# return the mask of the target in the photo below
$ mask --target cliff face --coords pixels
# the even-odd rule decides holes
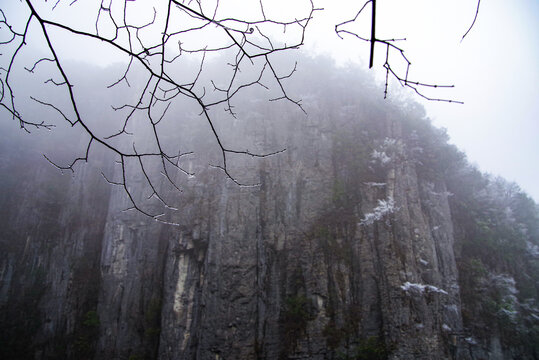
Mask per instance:
[[[248,122],[237,124],[236,130],[269,148],[279,141],[287,145],[287,152],[255,162],[237,161],[233,166],[234,174],[246,174],[261,185],[242,188],[224,177],[217,168],[198,167],[196,179],[178,178],[184,192],[177,197],[177,226],[159,224],[125,209],[131,206],[122,189],[98,181],[100,175],[87,166],[73,178],[62,177],[46,164],[17,168],[21,158],[2,158],[5,173],[26,181],[4,179],[0,264],[3,358],[150,359],[420,359],[538,358],[537,348],[506,342],[499,324],[489,323],[491,333],[470,326],[483,316],[475,312],[482,305],[467,298],[472,286],[458,269],[465,269],[470,259],[463,255],[474,228],[462,208],[464,200],[456,191],[462,184],[456,174],[448,181],[444,173],[462,165],[462,156],[437,138],[428,137],[437,133],[416,111],[398,111],[385,104],[353,103],[355,93],[335,99],[328,95],[313,101],[308,120],[289,110],[267,120],[263,131]],[[530,237],[529,265],[538,263],[532,252],[538,240]],[[527,297],[537,300],[536,281]],[[515,321],[525,327],[538,326],[533,322]],[[508,264],[497,270],[505,274],[512,271]],[[98,153],[95,166],[104,166]],[[147,196],[140,190],[139,201]]]

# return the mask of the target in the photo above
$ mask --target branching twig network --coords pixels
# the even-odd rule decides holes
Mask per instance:
[[[84,2],[58,0],[53,3],[42,3],[35,0],[21,0],[23,17],[8,18],[4,10],[0,9],[0,106],[26,131],[38,128],[51,129],[54,125],[24,115],[25,97],[15,91],[17,60],[26,58],[23,54],[30,44],[40,43],[47,52],[22,68],[33,74],[45,72],[48,78],[43,85],[64,91],[65,99],[56,101],[30,95],[26,97],[41,106],[52,109],[70,126],[80,128],[87,138],[84,155],[77,157],[67,165],[58,165],[51,159],[46,159],[62,170],[73,171],[76,164],[88,161],[92,147],[100,146],[115,155],[121,170],[117,181],[102,175],[108,182],[122,187],[134,209],[157,220],[161,220],[164,214],[151,212],[138,202],[131,189],[127,163],[138,168],[151,193],[150,197],[156,199],[167,208],[171,208],[161,193],[154,177],[150,176],[149,162],[158,163],[158,171],[173,188],[182,191],[174,179],[177,172],[192,176],[191,172],[181,166],[180,159],[192,153],[175,150],[170,154],[162,141],[163,122],[178,115],[170,111],[171,105],[183,100],[195,104],[201,116],[208,125],[208,132],[219,150],[219,162],[211,166],[221,170],[238,185],[245,185],[230,172],[229,157],[235,155],[263,158],[277,154],[285,150],[262,153],[234,148],[223,139],[209,110],[224,105],[224,110],[233,116],[237,115],[232,104],[238,94],[250,87],[272,88],[278,93],[270,101],[284,100],[294,104],[304,111],[300,101],[292,98],[287,92],[283,82],[296,71],[296,66],[284,73],[274,65],[274,54],[296,49],[304,44],[307,27],[316,11],[321,10],[311,1],[300,18],[286,18],[286,12],[281,13],[282,19],[268,18],[265,3],[270,0],[259,0],[257,14],[250,13],[247,19],[222,14],[220,0],[214,0],[211,4],[198,0],[157,0],[152,10],[135,12],[142,2],[123,0],[102,0],[95,9],[88,12]],[[108,88],[132,87],[134,82],[143,82],[130,101],[113,107],[121,121],[118,127],[103,136],[81,104],[74,74],[70,72],[61,41],[56,41],[58,33],[82,40],[91,40],[126,58],[121,75],[110,82]],[[376,35],[376,0],[367,0],[353,18],[335,25],[336,34],[341,38],[346,35],[370,43],[370,67],[373,67],[376,44],[385,45],[385,61],[383,65],[386,73],[384,97],[387,97],[389,77],[393,77],[403,86],[413,90],[420,96],[431,101],[460,102],[452,100],[426,96],[422,90],[429,88],[449,88],[453,85],[440,85],[410,80],[409,73],[411,63],[397,42],[405,39],[379,39]],[[224,83],[210,80],[211,88],[207,89],[203,82],[208,57],[216,53],[228,55],[226,68],[229,75]],[[134,135],[130,130],[139,118],[144,118],[145,125],[150,131],[149,146],[137,148],[133,139],[131,148],[119,146],[120,139]],[[347,28],[371,5],[371,37],[363,36]],[[69,9],[79,7],[86,17],[91,16],[90,26],[74,25],[67,17],[55,16],[61,7]],[[198,65],[189,78],[178,76],[176,70],[185,66],[184,58],[196,57]],[[393,69],[390,62],[395,53],[406,62],[406,72],[401,74]],[[474,20],[464,37],[475,24],[479,10],[479,0]],[[245,69],[249,69],[250,78],[242,75]]]
[[[407,58],[403,49],[395,44],[398,41],[403,41],[407,39],[378,39],[376,36],[376,0],[367,0],[362,6],[353,18],[335,25],[335,33],[342,39],[344,35],[352,36],[360,40],[370,43],[370,54],[369,67],[372,67],[374,62],[374,53],[376,43],[384,45],[386,49],[385,61],[383,66],[386,71],[384,93],[384,98],[387,98],[389,79],[390,75],[396,79],[403,87],[407,87],[413,90],[416,94],[425,99],[431,101],[438,101],[462,104],[461,101],[439,98],[428,97],[422,90],[426,88],[453,88],[455,85],[446,85],[432,84],[410,80],[409,76],[411,64],[410,60]],[[346,26],[357,21],[361,13],[368,8],[369,3],[371,11],[371,33],[369,39],[353,31],[346,28]],[[391,54],[395,52],[406,62],[406,70],[405,74],[398,74],[391,66],[390,60]]]
[[[42,39],[49,54],[26,67],[27,72],[38,72],[44,62],[52,63],[58,73],[46,81],[46,85],[66,88],[69,110],[51,101],[31,97],[35,102],[55,110],[70,126],[82,128],[89,138],[84,155],[76,158],[70,164],[62,166],[46,158],[59,169],[73,171],[76,163],[88,161],[91,148],[99,144],[117,156],[121,175],[117,181],[104,177],[108,182],[123,187],[134,209],[157,220],[164,214],[151,212],[138,203],[131,189],[127,166],[128,162],[135,161],[154,198],[169,207],[149,173],[145,159],[159,159],[161,175],[176,189],[181,190],[174,180],[172,170],[193,175],[181,167],[179,159],[191,152],[169,154],[161,141],[160,126],[172,102],[183,98],[197,104],[201,115],[209,126],[209,130],[220,151],[220,163],[213,165],[221,170],[238,185],[244,185],[229,172],[228,155],[235,154],[263,158],[282,152],[259,153],[235,148],[225,143],[210,114],[210,109],[221,104],[225,104],[225,110],[234,115],[233,98],[244,89],[253,86],[269,87],[262,82],[263,77],[272,79],[280,93],[274,100],[290,101],[301,108],[300,101],[290,98],[281,82],[296,70],[281,75],[272,64],[272,57],[275,53],[296,49],[304,43],[306,27],[317,10],[311,0],[302,18],[290,20],[268,19],[263,0],[259,0],[259,14],[247,20],[233,17],[219,17],[220,4],[218,0],[210,10],[199,1],[170,0],[157,2],[152,12],[134,20],[131,16],[138,4],[125,0],[103,0],[94,14],[95,20],[93,30],[79,28],[53,16],[60,6],[84,6],[76,0],[64,5],[59,0],[52,4],[39,4],[32,0],[23,0],[27,16],[22,30],[16,30],[15,19],[10,23],[0,8],[0,27],[8,36],[3,36],[0,45],[4,47],[3,58],[8,57],[7,68],[0,68],[0,104],[27,132],[32,128],[51,128],[51,124],[38,122],[21,115],[18,95],[13,88],[14,64],[31,41]],[[61,55],[61,45],[52,40],[59,32],[96,41],[128,58],[123,74],[110,84],[109,89],[124,84],[130,88],[132,78],[143,76],[145,83],[133,102],[114,107],[123,117],[122,126],[108,135],[101,136],[81,108],[72,74],[67,71],[67,60]],[[213,83],[213,97],[209,98],[205,87],[199,84],[208,53],[233,53],[228,63],[232,72],[225,86]],[[142,115],[151,130],[152,151],[137,151],[134,142],[131,151],[117,145],[116,138],[132,134],[127,130],[134,118]],[[181,68],[183,57],[200,54],[198,70],[193,79],[188,81],[174,75],[174,65]],[[197,36],[204,41],[204,31],[211,31],[219,36],[220,42],[193,47],[185,43],[184,38]],[[276,28],[290,29],[286,42],[278,41],[268,34]],[[257,68],[257,75],[251,80],[240,79],[240,73],[245,66]]]

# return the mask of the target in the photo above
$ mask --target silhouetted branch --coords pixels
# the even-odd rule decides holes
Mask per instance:
[[[8,21],[5,10],[0,9],[2,62],[0,66],[0,108],[4,110],[28,132],[30,127],[50,129],[53,125],[27,117],[22,110],[24,100],[30,99],[42,106],[55,110],[64,122],[81,130],[87,136],[86,153],[65,166],[59,166],[46,157],[48,161],[61,170],[71,170],[79,162],[87,162],[91,146],[99,145],[117,158],[121,173],[121,180],[109,183],[122,186],[134,209],[157,220],[164,216],[147,210],[144,205],[138,203],[129,188],[128,164],[135,163],[150,191],[149,199],[154,198],[166,208],[172,208],[166,201],[161,189],[149,167],[150,162],[173,189],[181,191],[174,174],[195,175],[180,166],[179,158],[191,152],[179,152],[181,143],[171,150],[164,142],[162,133],[169,130],[164,125],[179,118],[174,111],[184,105],[182,101],[196,105],[197,111],[208,126],[208,136],[217,145],[219,158],[212,166],[221,170],[237,185],[247,186],[234,177],[229,166],[229,156],[238,155],[260,158],[276,155],[285,150],[262,153],[237,149],[226,142],[209,111],[223,104],[226,112],[236,117],[235,100],[247,88],[258,87],[279,92],[268,101],[283,100],[292,103],[305,112],[300,100],[295,100],[287,91],[285,83],[296,71],[296,64],[289,72],[275,67],[274,54],[296,49],[304,44],[307,27],[318,9],[311,0],[302,16],[284,19],[268,18],[264,0],[259,0],[258,14],[249,14],[249,19],[226,16],[220,17],[220,1],[216,0],[210,10],[202,6],[202,1],[167,0],[134,19],[130,16],[131,8],[142,4],[123,0],[102,0],[93,14],[84,14],[90,21],[90,26],[83,26],[55,16],[59,7],[66,5],[59,0],[52,3],[39,3],[35,0],[21,0],[26,18]],[[126,61],[118,77],[110,80],[105,88],[124,91],[124,84],[130,89],[129,98],[118,103],[109,103],[116,114],[114,128],[104,134],[77,97],[75,73],[71,73],[60,41],[54,41],[59,34],[65,34],[78,40],[91,40],[124,57]],[[351,36],[370,44],[369,67],[374,65],[374,53],[377,43],[386,46],[384,67],[386,74],[384,97],[387,97],[389,78],[393,77],[403,86],[411,89],[426,100],[460,102],[426,96],[423,91],[432,88],[451,88],[453,85],[439,85],[409,79],[410,63],[403,49],[394,43],[407,39],[377,39],[376,34],[376,0],[367,0],[353,18],[335,26],[337,37]],[[46,49],[46,54],[37,56],[24,69],[35,76],[45,73],[44,91],[55,88],[62,90],[64,98],[51,101],[43,96],[15,93],[15,61],[22,58],[23,49],[38,42]],[[205,79],[207,60],[215,52],[227,58],[220,79]],[[371,4],[371,29],[369,38],[346,28],[355,22]],[[136,149],[133,140],[137,134],[136,125],[141,124],[150,133],[145,135],[143,147]],[[199,62],[188,76],[176,74],[186,66],[184,61],[195,58]],[[406,62],[406,73],[402,74],[394,70],[390,61],[396,56]],[[119,145],[126,137],[130,139],[132,147]],[[479,0],[475,17],[464,38],[475,24],[479,10]],[[273,36],[272,30],[284,30],[279,36]],[[68,6],[78,7],[77,0],[73,0]],[[210,36],[204,31],[213,31]],[[197,39],[195,43],[188,40]]]
[[[388,79],[390,72],[394,78],[398,80],[401,86],[410,88],[418,95],[423,98],[430,101],[438,101],[445,102],[462,104],[464,102],[449,99],[445,99],[428,97],[418,89],[418,87],[435,88],[453,88],[455,85],[444,85],[430,84],[414,81],[408,80],[409,69],[411,64],[404,54],[403,50],[387,42],[379,41],[380,42],[386,44],[386,57],[385,62],[383,66],[386,70],[385,86],[384,91],[384,98],[388,97],[387,96],[388,88]],[[407,63],[407,68],[406,73],[404,78],[398,75],[391,67],[389,61],[389,54],[390,48],[394,48],[400,52],[402,57]]]
[[[374,61],[374,56],[375,44],[379,43],[386,46],[386,57],[383,66],[386,71],[384,91],[384,98],[387,98],[390,73],[403,87],[407,87],[411,89],[421,97],[427,100],[462,104],[462,102],[454,100],[437,98],[433,98],[425,95],[420,88],[451,88],[455,86],[451,85],[445,85],[429,84],[421,82],[408,80],[411,63],[405,55],[403,49],[393,44],[395,41],[403,41],[407,39],[390,39],[384,40],[376,38],[376,0],[367,0],[362,6],[353,18],[335,25],[335,33],[342,39],[344,34],[350,35],[360,40],[370,43],[370,50],[369,67],[372,68]],[[371,4],[371,33],[370,38],[364,37],[352,31],[345,29],[344,26],[356,22],[360,14],[366,9],[368,4]],[[406,63],[406,74],[400,75],[394,71],[390,64],[390,51],[391,49],[397,52]]]
[[[372,5],[371,26],[371,34],[370,41],[371,45],[370,52],[369,69],[373,67],[374,55],[374,50],[376,39],[375,31],[376,27],[376,0],[371,1]]]
[[[162,141],[160,128],[166,118],[176,116],[168,111],[174,101],[185,99],[195,102],[209,127],[209,132],[220,150],[220,163],[214,166],[220,169],[237,184],[242,185],[230,172],[227,157],[231,154],[262,158],[277,154],[285,150],[260,154],[246,150],[239,150],[225,144],[208,110],[220,104],[226,104],[226,111],[235,116],[233,100],[243,89],[253,86],[269,89],[262,81],[263,76],[272,76],[282,96],[270,100],[284,99],[302,108],[301,104],[288,95],[282,82],[294,72],[295,68],[288,74],[280,76],[272,64],[272,54],[296,49],[303,44],[307,25],[317,9],[311,0],[305,16],[292,20],[267,19],[263,1],[259,0],[260,10],[257,18],[247,20],[233,17],[219,17],[219,0],[208,13],[200,1],[168,0],[162,8],[155,8],[134,23],[127,10],[136,4],[123,1],[101,1],[95,14],[83,14],[96,20],[89,30],[54,16],[56,10],[63,5],[60,1],[50,4],[38,4],[32,0],[23,0],[27,15],[23,31],[16,31],[0,8],[0,23],[7,31],[0,45],[13,49],[8,55],[7,68],[0,70],[0,106],[11,114],[26,131],[28,126],[49,128],[53,126],[27,119],[17,110],[20,105],[16,101],[11,76],[16,58],[20,58],[21,50],[30,43],[29,36],[34,41],[42,41],[48,53],[24,69],[33,74],[51,71],[50,67],[37,66],[46,61],[54,66],[54,75],[45,82],[44,86],[55,86],[66,90],[64,100],[50,101],[41,97],[28,97],[39,104],[54,109],[69,126],[80,128],[88,137],[85,155],[78,157],[66,166],[57,164],[47,157],[48,161],[60,170],[74,171],[75,164],[88,161],[90,147],[97,144],[117,156],[121,172],[121,181],[112,182],[103,174],[106,181],[122,187],[134,209],[157,220],[163,216],[147,210],[137,202],[129,187],[128,162],[134,158],[150,191],[149,198],[154,198],[167,208],[172,208],[165,200],[156,180],[151,175],[145,159],[159,159],[151,163],[174,189],[182,191],[173,178],[173,169],[188,176],[195,175],[179,166],[179,158],[191,152],[168,154]],[[60,31],[76,38],[93,40],[125,56],[128,61],[120,76],[107,85],[108,90],[123,84],[137,92],[132,101],[111,105],[121,120],[120,127],[106,135],[98,135],[102,130],[95,127],[89,114],[83,112],[74,90],[74,74],[70,74],[60,49],[62,45],[52,40]],[[206,87],[199,85],[204,73],[206,55],[212,53],[224,53],[233,51],[230,63],[231,73],[223,86],[212,82],[215,91],[211,99],[207,99]],[[118,145],[122,137],[135,135],[131,128],[134,120],[142,118],[150,133],[143,152],[133,145],[131,150]],[[200,33],[209,29],[217,30],[223,37],[214,45],[202,43],[197,47],[184,43],[183,36]],[[201,55],[198,68],[190,79],[181,78],[174,73],[174,66],[181,67],[180,61],[187,55]],[[273,27],[294,28],[295,32],[282,42],[267,33]],[[246,66],[254,69],[255,76],[248,80],[238,75]],[[141,79],[140,69],[142,69],[143,87],[133,87],[133,79]],[[75,6],[76,0],[68,5]]]
[[[56,61],[54,59],[46,58],[42,58],[35,62],[31,69],[29,69],[25,67],[25,69],[29,72],[33,73],[37,65],[43,61],[48,61],[52,62]]]
[[[64,166],[59,165],[50,159],[45,155],[43,155],[46,160],[55,167],[63,172],[64,170],[68,170],[74,173],[74,166],[79,162],[88,162],[90,148],[93,140],[92,137],[88,142],[86,150],[85,155],[84,157],[79,157],[73,160],[70,165]]]
[[[472,22],[472,23],[468,29],[462,37],[461,42],[466,37],[473,27],[474,26],[478,16],[480,4],[481,0],[478,0],[478,1],[474,18]]]

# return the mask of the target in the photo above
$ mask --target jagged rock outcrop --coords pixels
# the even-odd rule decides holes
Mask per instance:
[[[500,342],[499,334],[474,333],[464,321],[473,321],[473,313],[463,320],[462,292],[464,261],[460,253],[472,228],[454,213],[463,199],[451,193],[458,180],[446,181],[445,172],[449,166],[462,166],[461,159],[448,145],[427,137],[436,133],[417,111],[396,110],[392,105],[370,102],[369,97],[357,90],[337,96],[304,93],[311,111],[308,120],[287,109],[260,130],[259,125],[241,121],[231,130],[270,148],[285,142],[288,152],[257,161],[235,160],[232,173],[252,177],[260,186],[241,187],[226,178],[219,169],[198,165],[196,178],[178,177],[183,193],[177,197],[177,226],[159,224],[138,213],[121,211],[131,205],[121,188],[97,181],[100,175],[87,166],[72,179],[49,173],[48,163],[14,170],[19,162],[13,158],[2,158],[6,173],[29,181],[4,181],[3,211],[0,265],[2,320],[2,350],[7,358],[138,359],[493,359],[509,354],[515,358],[535,359],[538,351]],[[186,137],[194,144],[201,140],[184,128]],[[457,158],[441,165],[448,153]],[[142,202],[146,195],[142,190],[136,194]],[[530,289],[530,298],[538,296]],[[490,348],[481,342],[494,343]]]

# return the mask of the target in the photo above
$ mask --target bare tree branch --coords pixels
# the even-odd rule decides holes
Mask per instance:
[[[88,27],[55,16],[60,9],[79,9],[86,5],[76,1],[66,2],[40,3],[36,0],[20,0],[26,18],[7,18],[5,10],[0,9],[0,27],[3,32],[0,42],[1,55],[0,76],[0,105],[26,132],[31,128],[50,129],[55,125],[33,119],[24,111],[24,103],[29,99],[43,107],[55,110],[61,121],[80,130],[87,140],[84,155],[63,166],[46,159],[59,169],[73,171],[76,163],[88,161],[91,147],[100,146],[118,159],[120,180],[111,181],[103,174],[106,181],[122,187],[134,209],[159,221],[165,221],[163,213],[148,211],[147,204],[138,202],[128,186],[133,180],[128,171],[128,166],[135,166],[150,192],[148,199],[155,199],[166,209],[173,208],[166,200],[160,186],[164,183],[178,191],[176,174],[195,175],[191,170],[187,171],[180,165],[180,158],[191,154],[182,143],[171,149],[162,138],[168,123],[181,120],[176,111],[185,103],[194,104],[207,127],[208,137],[216,146],[218,157],[211,166],[220,170],[235,183],[241,186],[248,186],[234,176],[229,158],[236,155],[258,158],[273,156],[286,150],[280,149],[263,153],[239,149],[228,143],[222,133],[212,110],[223,106],[226,113],[236,117],[235,105],[237,97],[249,87],[275,91],[269,101],[285,100],[305,112],[300,100],[295,100],[284,85],[296,70],[297,64],[287,71],[275,66],[275,54],[297,49],[304,44],[307,27],[318,9],[311,0],[299,17],[268,18],[267,1],[259,0],[257,14],[249,14],[249,19],[222,14],[220,1],[216,0],[210,9],[200,1],[166,0],[133,17],[134,10],[145,3],[122,0],[102,0],[92,12],[84,15],[91,20]],[[115,113],[113,128],[105,134],[95,123],[94,115],[84,109],[76,74],[71,69],[58,33],[82,41],[90,41],[122,56],[125,60],[120,74],[107,83],[106,89],[128,92],[130,96],[107,104],[107,110]],[[439,85],[409,79],[411,63],[397,43],[406,39],[377,39],[376,34],[376,0],[366,0],[354,17],[334,26],[338,38],[350,36],[370,44],[369,68],[373,66],[376,43],[386,46],[386,55],[383,67],[386,72],[384,97],[387,97],[389,78],[393,78],[425,99],[434,101],[461,102],[427,96],[423,90],[434,88],[451,88],[453,85]],[[15,75],[18,61],[22,61],[24,51],[37,43],[46,49],[46,55],[40,54],[23,66],[32,76],[46,75],[42,84],[44,91],[53,90],[63,93],[64,98],[51,100],[44,95],[31,95],[17,90]],[[371,25],[370,38],[348,29],[371,4]],[[219,79],[207,79],[206,73],[213,54],[220,54],[224,60]],[[396,56],[406,62],[406,74],[394,70],[390,62]],[[192,58],[199,62],[187,76],[180,72]],[[138,141],[136,125],[148,130],[143,143]],[[475,24],[480,6],[478,1],[475,17],[464,38]],[[119,145],[126,139],[132,147]],[[157,181],[153,173],[162,176]]]
[[[477,19],[479,13],[479,9],[481,0],[478,0],[478,1],[474,18],[472,22],[472,23],[468,29],[462,37],[461,42],[465,38],[474,26]]]
[[[371,34],[370,41],[371,45],[370,52],[369,69],[373,67],[374,57],[374,49],[376,41],[375,29],[376,27],[375,23],[376,19],[376,0],[371,1],[372,5],[371,26]]]
[[[427,100],[462,104],[463,102],[449,99],[433,98],[424,94],[422,88],[451,88],[455,86],[447,85],[429,84],[417,81],[413,81],[408,79],[411,63],[405,55],[403,48],[396,46],[394,43],[398,41],[403,41],[407,39],[390,39],[384,40],[376,38],[376,0],[367,0],[362,6],[353,18],[335,25],[335,32],[342,40],[344,35],[352,36],[360,40],[370,43],[370,51],[369,68],[373,68],[375,44],[379,43],[386,46],[386,57],[383,66],[386,72],[384,91],[384,98],[387,98],[388,93],[389,77],[390,73],[403,87],[408,87],[421,97]],[[370,38],[364,37],[352,31],[345,28],[346,25],[356,22],[360,14],[366,9],[368,4],[371,4],[371,33]],[[396,51],[406,63],[406,73],[401,75],[394,71],[390,64],[390,50]]]
[[[226,104],[225,110],[235,116],[233,100],[242,90],[255,85],[268,89],[262,82],[262,76],[272,76],[281,95],[272,100],[284,99],[301,107],[300,102],[291,98],[281,82],[292,73],[280,77],[272,64],[272,54],[296,49],[303,44],[307,25],[317,10],[312,1],[303,18],[291,20],[268,19],[261,0],[259,18],[252,20],[219,16],[219,0],[208,14],[199,2],[194,3],[177,0],[165,1],[166,8],[155,9],[144,20],[134,23],[129,14],[134,4],[121,0],[101,1],[94,17],[93,31],[84,30],[51,16],[60,7],[65,5],[58,1],[53,4],[40,4],[37,8],[32,0],[23,0],[28,14],[23,32],[16,32],[0,8],[0,24],[8,28],[9,36],[0,45],[15,47],[9,58],[8,67],[0,71],[0,105],[25,129],[29,126],[49,128],[53,126],[27,119],[19,113],[11,77],[15,61],[29,41],[41,37],[49,54],[41,57],[25,70],[31,73],[50,71],[37,66],[44,62],[52,63],[59,76],[50,77],[45,83],[65,90],[69,109],[49,100],[31,96],[32,101],[56,111],[69,126],[80,128],[88,137],[85,155],[76,158],[68,165],[58,165],[46,156],[49,162],[61,170],[73,171],[77,162],[87,162],[91,146],[98,144],[118,157],[121,170],[121,181],[112,182],[103,175],[107,181],[122,187],[134,209],[157,220],[164,215],[146,210],[143,204],[138,204],[129,188],[128,164],[134,158],[150,190],[149,198],[155,198],[167,209],[172,208],[165,200],[155,179],[150,175],[145,159],[159,159],[159,172],[174,189],[182,191],[173,179],[172,169],[188,176],[195,175],[179,166],[179,158],[191,152],[168,154],[161,139],[160,128],[170,113],[171,104],[182,99],[188,99],[196,104],[209,127],[209,133],[220,150],[220,162],[215,165],[237,184],[243,185],[231,172],[227,157],[231,154],[262,158],[281,153],[283,149],[266,153],[260,153],[237,149],[225,144],[208,110],[220,104]],[[123,84],[137,92],[134,101],[112,106],[122,120],[119,129],[106,135],[99,135],[88,114],[81,110],[73,74],[69,73],[65,59],[60,51],[62,44],[56,44],[53,39],[59,31],[78,38],[92,40],[122,54],[128,59],[123,74],[106,87],[112,89]],[[206,54],[228,51],[235,52],[229,64],[232,71],[225,86],[212,82],[215,91],[211,99],[206,99],[206,88],[200,84],[204,72]],[[145,151],[138,151],[133,144],[131,151],[117,145],[121,137],[136,135],[130,130],[133,120],[142,116],[150,130],[150,138]],[[172,70],[185,56],[201,54],[199,66],[191,80],[179,79]],[[216,45],[203,44],[196,48],[184,44],[183,36],[216,29],[223,36]],[[294,28],[289,40],[278,44],[266,31],[273,27]],[[257,69],[255,78],[246,81],[238,75],[247,67]],[[142,88],[132,88],[132,78],[140,78],[140,68],[146,74]],[[73,0],[68,6],[78,6]],[[159,33],[159,37],[146,35]],[[40,11],[48,8],[50,13]]]

